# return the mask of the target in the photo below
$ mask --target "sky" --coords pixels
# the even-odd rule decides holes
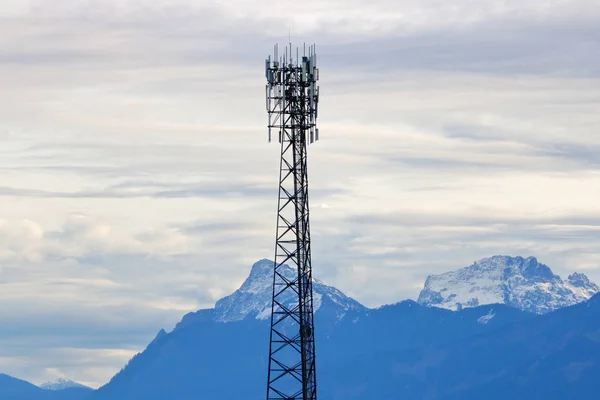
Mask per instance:
[[[279,154],[277,143],[267,144],[264,61],[275,43],[316,43],[320,67],[319,143],[309,146],[313,264],[315,276],[371,307],[417,297],[427,275],[460,268],[493,254],[535,256],[563,277],[577,270],[600,283],[600,11],[598,0],[306,0],[299,5],[290,1],[244,0],[0,0],[0,325],[0,371],[38,384],[62,376],[96,387],[107,382],[136,353],[142,350],[161,328],[172,329],[185,313],[213,306],[215,301],[240,287],[254,261],[273,255]]]

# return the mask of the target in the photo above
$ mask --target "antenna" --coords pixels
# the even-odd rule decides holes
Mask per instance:
[[[294,61],[291,44],[286,47],[283,62],[278,57],[278,45],[274,47],[273,62],[270,56],[266,59],[266,105],[268,116],[269,142],[272,128],[278,130],[281,149],[278,205],[275,252],[267,395],[267,400],[316,400],[316,371],[315,358],[311,249],[308,194],[307,146],[320,138],[316,124],[319,89],[317,85],[318,73],[314,44],[306,56],[306,44],[301,60],[299,48],[295,48],[297,57]],[[288,36],[291,43],[291,29]]]
[[[268,115],[268,129],[276,128],[282,131],[287,125],[295,122],[289,119],[294,117],[300,121],[310,135],[314,135],[317,129],[316,122],[318,111],[319,89],[317,82],[319,78],[319,72],[314,44],[308,47],[308,57],[306,53],[306,45],[305,43],[301,60],[298,46],[296,50],[297,58],[293,61],[291,47],[286,46],[284,56],[279,56],[279,47],[277,43],[273,50],[273,56],[267,56],[265,63],[265,75],[267,79],[266,92],[266,107]],[[293,105],[296,112],[292,115],[287,115]],[[285,89],[295,88],[286,95]],[[289,120],[284,121],[284,114]]]

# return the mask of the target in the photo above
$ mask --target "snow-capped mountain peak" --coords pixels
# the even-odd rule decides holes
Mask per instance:
[[[600,291],[600,287],[594,283],[590,281],[588,277],[584,274],[580,273],[574,273],[569,275],[566,282],[569,287],[576,293],[581,297],[590,298]]]
[[[254,264],[248,277],[238,290],[216,302],[213,319],[218,322],[230,322],[242,320],[249,317],[260,319],[270,318],[273,280],[273,270],[274,264],[272,260],[263,259]],[[362,310],[366,308],[337,289],[315,279],[313,283],[313,293],[314,311],[316,312],[321,308],[324,299],[334,304],[339,318],[349,310]],[[283,265],[282,275],[293,277],[296,271],[288,265]],[[294,300],[290,297],[290,302]]]
[[[565,282],[547,266],[538,262],[535,257],[527,257],[494,256],[477,261],[468,267],[438,275],[429,276],[419,296],[418,302],[423,305],[439,307],[453,310],[487,304],[502,303],[522,310],[540,314],[587,300],[600,290],[598,286],[590,281],[583,273],[573,273]]]
[[[55,391],[62,390],[70,388],[89,388],[86,386],[71,380],[60,378],[39,385],[39,387],[43,389]]]

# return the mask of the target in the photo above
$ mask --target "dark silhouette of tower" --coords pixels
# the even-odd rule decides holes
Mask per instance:
[[[267,400],[284,399],[316,400],[316,381],[310,229],[309,220],[307,161],[307,145],[319,139],[316,126],[318,95],[315,46],[304,47],[301,57],[298,49],[293,57],[291,43],[280,57],[277,44],[274,49],[273,60],[270,55],[266,61],[266,104],[269,117],[268,127],[270,142],[272,129],[276,130],[281,147],[280,171],[271,324]],[[294,273],[282,267],[285,263],[293,267]]]

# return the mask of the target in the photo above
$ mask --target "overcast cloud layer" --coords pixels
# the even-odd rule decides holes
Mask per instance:
[[[187,312],[207,307],[242,284],[253,261],[273,255],[279,146],[267,144],[263,60],[275,42],[286,42],[289,27],[293,41],[317,42],[321,72],[320,142],[309,149],[314,274],[370,307],[416,297],[426,275],[470,265],[476,259],[497,254],[536,256],[563,276],[578,270],[600,283],[600,33],[600,3],[594,0],[305,1],[296,16],[285,22],[291,1],[162,1],[156,0],[32,1],[0,0],[0,371],[37,383],[64,376],[96,387],[104,383],[163,328],[170,329]]]

